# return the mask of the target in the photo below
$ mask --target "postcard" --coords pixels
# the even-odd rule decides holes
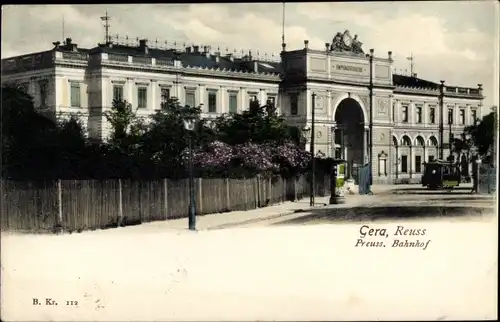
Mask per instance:
[[[1,321],[169,321],[428,320],[497,319],[498,211],[499,3],[492,1],[469,2],[310,2],[75,5],[11,5],[2,7],[1,202]]]

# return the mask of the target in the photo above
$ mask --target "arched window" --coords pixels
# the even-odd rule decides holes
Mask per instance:
[[[423,146],[425,145],[424,140],[421,136],[418,136],[416,139],[416,145],[419,146]]]
[[[393,146],[398,146],[398,141],[396,137],[394,135],[392,138],[392,142]]]
[[[429,146],[436,147],[438,146],[438,142],[436,138],[433,136],[430,137],[428,142]]]
[[[405,146],[411,146],[411,141],[409,137],[405,135],[404,137],[403,135],[402,141],[402,145]]]

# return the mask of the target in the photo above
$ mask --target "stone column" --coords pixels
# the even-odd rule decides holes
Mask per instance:
[[[148,92],[150,92],[148,94],[151,104],[150,110],[155,110],[159,109],[159,105],[160,101],[158,101],[158,96],[157,94],[159,90],[158,85],[156,80],[151,80]]]

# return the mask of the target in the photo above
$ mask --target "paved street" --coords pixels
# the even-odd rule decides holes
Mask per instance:
[[[317,197],[315,206],[311,208],[309,204],[309,197],[295,202],[288,202],[263,208],[246,211],[239,211],[201,216],[197,218],[197,230],[203,230],[224,229],[234,227],[250,227],[267,226],[281,224],[313,224],[334,222],[339,223],[355,221],[376,220],[393,220],[397,218],[406,219],[444,217],[454,217],[472,214],[481,216],[494,213],[495,202],[494,195],[470,194],[471,185],[465,185],[450,191],[436,191],[428,190],[418,185],[376,185],[372,187],[373,195],[347,195],[345,204],[337,205],[329,205],[329,197]],[[187,218],[167,221],[148,223],[140,225],[152,230],[171,229],[187,229]]]

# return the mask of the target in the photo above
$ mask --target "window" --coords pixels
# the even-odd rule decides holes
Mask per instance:
[[[274,96],[268,96],[267,99],[267,105],[274,109],[276,105],[276,97]]]
[[[143,87],[139,87],[138,90],[138,108],[147,108],[147,88]]]
[[[113,88],[113,100],[122,101],[123,99],[123,86],[119,85],[114,85]]]
[[[436,122],[435,113],[435,109],[434,107],[430,107],[430,109],[429,120],[431,124],[435,124]]]
[[[217,93],[215,92],[209,92],[208,95],[208,112],[211,113],[215,113],[217,109]]]
[[[298,113],[298,94],[292,94],[290,97],[290,109],[291,115],[297,115]]]
[[[465,123],[465,111],[464,109],[460,109],[460,124],[464,125]]]
[[[70,86],[71,88],[70,92],[71,98],[71,107],[79,107],[81,106],[80,97],[80,84],[75,82],[71,82]]]
[[[257,95],[255,94],[249,94],[249,107],[251,106],[252,102],[258,101],[257,100]]]
[[[402,122],[404,123],[408,123],[408,106],[402,106]]]
[[[396,105],[395,102],[393,102],[392,107],[392,122],[396,122],[396,118],[395,111],[396,110],[395,105]]]
[[[428,156],[428,161],[429,163],[433,161],[434,160],[434,156]]]
[[[186,106],[195,107],[196,105],[196,100],[195,91],[193,90],[186,90],[185,99],[185,104]]]
[[[403,173],[407,173],[408,171],[408,157],[406,155],[402,155],[401,158],[401,172]]]
[[[162,87],[161,90],[161,104],[162,106],[168,103],[168,101],[170,98],[170,88],[164,87]]]
[[[475,110],[471,110],[471,114],[472,124],[475,125],[476,125],[477,121],[477,111]]]
[[[422,123],[422,108],[421,106],[417,106],[416,109],[416,119],[417,117],[416,123]]]
[[[40,106],[42,107],[46,107],[47,102],[48,88],[48,82],[46,81],[41,81],[40,83],[39,81],[40,97]]]
[[[417,156],[419,155],[415,156],[415,172],[417,173],[421,173],[422,160],[421,156]]]
[[[237,113],[238,103],[238,97],[237,93],[230,93],[229,96],[229,112],[232,113]]]
[[[453,109],[450,108],[448,111],[448,124],[453,124]]]

